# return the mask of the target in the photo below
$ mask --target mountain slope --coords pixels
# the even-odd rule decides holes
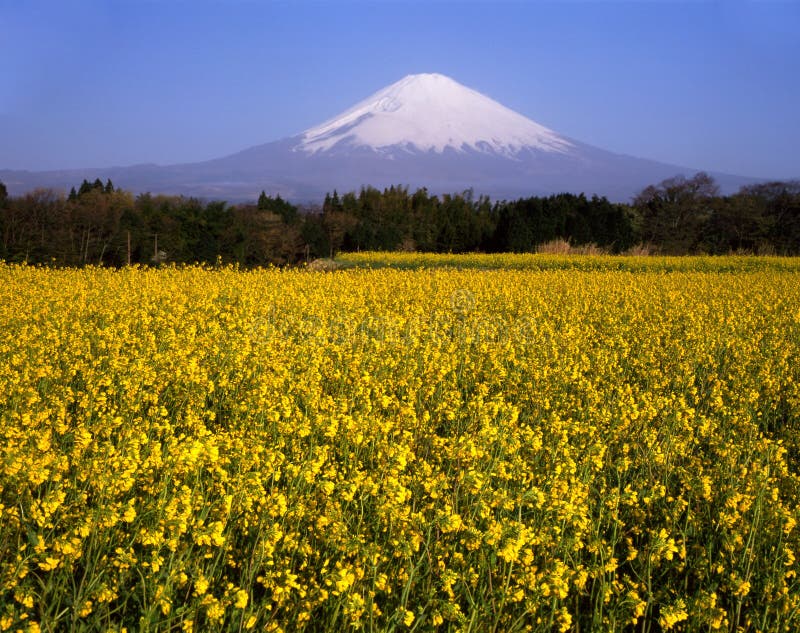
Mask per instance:
[[[167,166],[143,165],[128,167],[41,172],[0,172],[0,178],[14,195],[41,185],[67,189],[84,179],[111,178],[117,185],[130,190],[193,195],[233,200],[254,199],[262,189],[295,200],[319,200],[327,191],[356,189],[365,185],[383,187],[396,184],[427,188],[436,194],[473,188],[475,193],[504,198],[566,192],[604,195],[612,199],[626,201],[646,186],[681,173],[691,175],[695,170],[609,152],[569,139],[440,74],[410,75],[374,94],[339,115],[296,136],[249,148],[232,155],[204,162]],[[726,192],[754,180],[722,174],[712,174]]]
[[[408,151],[443,153],[445,149],[460,151],[471,150],[513,157],[526,147],[556,152],[566,152],[573,144],[550,130],[441,74],[423,74],[408,76],[371,96],[333,119],[303,133],[298,149],[311,153],[364,146],[378,151],[390,148],[404,148]]]

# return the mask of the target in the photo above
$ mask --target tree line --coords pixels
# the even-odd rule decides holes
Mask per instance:
[[[432,252],[526,252],[559,238],[578,246],[591,244],[616,254],[641,244],[664,254],[748,252],[766,254],[800,254],[800,182],[774,182],[744,187],[734,195],[722,196],[712,178],[701,172],[690,178],[679,176],[643,189],[630,204],[612,203],[603,197],[568,194],[497,201],[465,191],[457,194],[433,195],[423,188],[412,192],[402,186],[328,194],[321,206],[300,207],[263,191],[254,204],[236,204],[179,196],[144,194],[136,196],[115,187],[111,181],[85,181],[66,196],[49,189],[40,189],[15,197],[8,196],[6,187],[0,182],[0,260],[73,266],[206,262],[238,263],[243,266],[288,265],[346,250],[412,250]]]

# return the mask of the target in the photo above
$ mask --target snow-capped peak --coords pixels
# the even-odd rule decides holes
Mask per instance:
[[[297,148],[309,153],[324,152],[339,144],[380,150],[398,146],[408,150],[443,152],[447,147],[457,151],[472,150],[512,156],[525,149],[564,153],[573,144],[549,129],[515,112],[482,94],[440,74],[417,74],[408,76],[374,94],[338,116],[318,126],[305,131]]]

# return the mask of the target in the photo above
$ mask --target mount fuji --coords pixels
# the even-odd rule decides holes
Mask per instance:
[[[393,185],[428,188],[432,193],[451,193],[470,189],[497,199],[565,192],[603,195],[618,201],[627,201],[642,188],[678,174],[692,175],[696,170],[609,152],[568,138],[443,75],[421,74],[408,76],[374,94],[334,118],[290,138],[251,147],[229,156],[203,162],[162,166],[155,165],[42,172],[0,171],[0,177],[13,195],[41,186],[69,188],[84,179],[111,178],[117,186],[137,192],[172,193],[232,200],[254,200],[261,190],[297,201],[319,201],[326,192],[352,190],[368,185],[380,188]],[[712,173],[723,191],[732,191],[755,180]]]
[[[447,148],[456,152],[478,152],[515,159],[524,148],[565,154],[573,144],[554,132],[443,75],[442,74],[411,75],[380,91],[333,119],[303,133],[298,149],[312,154],[357,148],[366,148],[389,156],[401,151],[408,153],[433,152],[441,155]]]

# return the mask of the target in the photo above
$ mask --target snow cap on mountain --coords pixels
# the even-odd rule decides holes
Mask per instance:
[[[392,149],[441,153],[447,148],[457,151],[473,150],[512,157],[526,149],[562,153],[569,151],[572,143],[551,130],[521,115],[478,92],[462,85],[442,74],[417,74],[408,76],[374,94],[338,116],[304,132],[297,148],[311,154],[345,147],[366,148],[381,151]]]

